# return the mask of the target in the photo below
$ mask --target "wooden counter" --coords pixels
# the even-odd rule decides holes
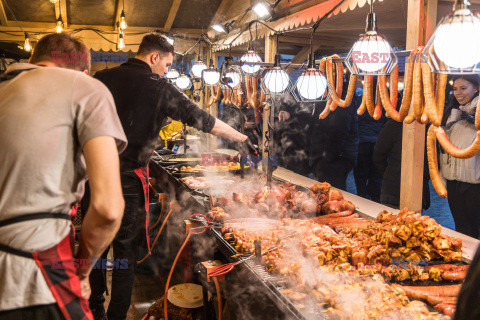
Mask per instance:
[[[342,190],[345,199],[354,203],[358,212],[366,217],[375,219],[382,210],[386,210],[390,212],[398,212],[399,210],[377,203]],[[473,258],[478,246],[480,245],[480,241],[471,237],[465,235],[444,227],[442,227],[442,234],[462,239],[463,245],[462,254],[465,261],[470,262]],[[279,180],[292,183],[305,188],[310,188],[310,186],[318,182],[318,181],[309,178],[298,174],[294,172],[281,167],[278,167],[273,173],[273,177]],[[238,152],[234,150],[224,149],[218,149],[217,152],[232,156],[238,155]]]

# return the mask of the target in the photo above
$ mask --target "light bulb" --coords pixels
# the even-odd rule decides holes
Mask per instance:
[[[119,21],[119,29],[124,30],[127,28],[127,24],[125,20],[125,14],[123,10],[122,10]]]
[[[179,73],[176,69],[172,68],[171,68],[168,73],[167,73],[165,77],[168,79],[175,79],[179,77]]]
[[[315,100],[323,96],[326,90],[327,86],[327,80],[323,74],[319,70],[311,68],[304,71],[299,77],[296,84],[299,93],[304,99],[311,100]]]
[[[262,62],[262,60],[258,54],[254,51],[253,50],[249,50],[246,54],[241,57],[240,61],[251,63],[260,62]],[[249,74],[251,74],[255,73],[260,69],[260,65],[243,64],[241,67],[243,71]]]
[[[50,0],[50,2],[53,4],[55,4],[59,1],[57,0]]]
[[[398,91],[402,91],[403,90],[405,86],[403,82],[399,81],[398,84]]]
[[[29,52],[33,49],[32,48],[30,41],[30,38],[27,33],[25,33],[25,37],[24,50],[28,52]]]
[[[216,24],[211,27],[218,32],[223,33],[227,33],[227,31],[223,25],[219,24]]]
[[[225,75],[226,78],[229,78],[233,81],[231,81],[227,83],[230,87],[234,88],[239,84],[240,80],[240,75],[238,72],[230,71],[231,72],[227,72]]]
[[[220,78],[220,74],[217,69],[209,69],[211,68],[204,70],[202,74],[203,80],[206,84],[211,85],[215,85],[219,82]]]
[[[390,44],[383,37],[379,36],[376,34],[367,34],[363,36],[356,42],[351,50],[352,62],[360,69],[365,72],[374,72],[378,71],[386,66],[390,59],[390,54],[392,50]]]
[[[258,2],[253,8],[254,12],[260,17],[262,18],[266,17],[270,15],[270,11],[268,7],[262,2]]]
[[[452,68],[459,68],[459,69],[472,67],[480,62],[480,42],[479,38],[480,30],[480,17],[471,13],[469,9],[457,10],[453,16],[447,16],[438,26],[434,34],[433,46],[435,53],[444,64]]]
[[[125,44],[124,37],[123,33],[120,33],[119,35],[119,39],[117,47],[119,48],[117,49],[121,49],[125,48]]]
[[[61,17],[61,15],[57,20],[55,30],[56,33],[61,33],[63,30],[63,21]]]
[[[180,89],[182,90],[186,90],[187,89],[191,86],[191,82],[190,78],[185,75],[186,74],[181,74],[175,81],[176,86]]]
[[[284,91],[288,87],[289,83],[289,77],[287,73],[282,69],[279,67],[275,68],[267,71],[264,76],[263,79],[264,83],[268,90],[272,93],[280,93]]]
[[[200,78],[203,70],[207,69],[207,67],[204,62],[200,60],[201,61],[196,61],[192,67],[191,71],[192,75],[196,78]]]

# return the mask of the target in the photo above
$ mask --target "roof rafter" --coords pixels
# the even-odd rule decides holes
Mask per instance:
[[[163,29],[165,32],[169,32],[170,31],[178,11],[182,0],[174,0],[171,7]]]
[[[6,26],[8,21],[7,18],[3,3],[1,0],[0,1],[0,24]]]

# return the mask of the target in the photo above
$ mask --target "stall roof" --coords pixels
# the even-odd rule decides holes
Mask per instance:
[[[54,5],[48,0],[0,0],[0,40],[22,43],[24,35],[19,26],[28,31],[34,40],[40,38],[42,34],[54,31],[55,22],[60,13],[67,26],[66,30],[78,33],[92,50],[116,50],[117,34],[116,23],[124,6],[128,28],[125,33],[126,45],[124,51],[136,50],[142,36],[147,32],[155,30],[181,36],[187,39],[177,41],[176,48],[180,53],[193,44],[201,34],[205,33],[218,44],[227,44],[244,29],[248,22],[256,18],[251,8],[255,1],[215,0],[62,0]],[[321,24],[315,36],[315,47],[323,53],[343,52],[349,48],[364,29],[369,0],[346,0],[333,14]],[[341,0],[281,0],[276,8],[276,20],[266,23],[276,30],[290,30],[303,26],[308,27],[336,5]],[[407,10],[408,0],[374,0],[374,7],[380,32],[386,35],[392,45],[400,48],[405,47]],[[309,30],[291,33],[280,38],[280,52],[295,55],[309,45]],[[233,29],[227,37],[213,31],[210,26],[218,22],[223,23],[232,22]],[[437,21],[451,10],[454,0],[438,0]],[[232,44],[238,52],[245,50],[245,44],[251,38],[246,31]],[[260,26],[254,37],[261,39],[271,32]],[[471,0],[475,10],[480,10],[480,0]]]

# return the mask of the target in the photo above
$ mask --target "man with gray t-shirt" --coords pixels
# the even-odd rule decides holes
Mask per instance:
[[[93,319],[87,300],[90,294],[88,277],[95,259],[103,252],[118,230],[122,217],[124,205],[120,183],[118,151],[122,151],[126,145],[126,138],[116,112],[113,98],[109,91],[101,82],[86,75],[90,65],[89,49],[82,43],[66,34],[50,34],[39,40],[30,62],[14,64],[0,78],[0,315],[0,319]],[[73,230],[70,219],[71,208],[82,198],[85,178],[88,171],[92,197],[90,207],[83,222],[77,256],[73,256]]]

